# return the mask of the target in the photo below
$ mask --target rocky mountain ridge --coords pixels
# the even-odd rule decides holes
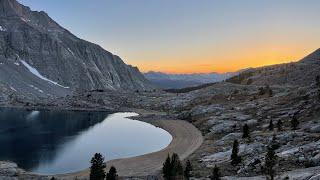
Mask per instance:
[[[4,97],[13,94],[36,98],[59,97],[67,95],[73,92],[78,92],[94,90],[144,90],[154,88],[146,78],[139,72],[138,68],[127,65],[122,61],[120,57],[116,56],[97,45],[78,38],[62,27],[48,16],[45,12],[32,11],[27,7],[20,4],[15,0],[0,0],[0,79],[1,93]]]

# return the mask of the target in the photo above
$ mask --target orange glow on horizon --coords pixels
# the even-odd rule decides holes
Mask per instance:
[[[310,49],[289,49],[279,48],[275,50],[272,49],[268,51],[264,52],[257,50],[252,50],[257,53],[253,54],[252,51],[235,53],[229,56],[212,56],[208,55],[200,60],[194,60],[190,58],[186,58],[185,60],[177,59],[170,60],[170,61],[162,59],[156,60],[156,66],[154,63],[146,61],[138,61],[134,64],[143,72],[154,71],[158,72],[162,72],[172,74],[182,74],[201,73],[205,73],[218,72],[216,73],[234,72],[242,69],[259,67],[264,66],[293,62],[298,61],[312,52]]]

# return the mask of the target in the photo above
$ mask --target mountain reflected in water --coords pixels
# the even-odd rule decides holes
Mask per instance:
[[[171,142],[171,136],[165,131],[143,122],[131,120],[126,118],[134,113],[123,113],[109,114],[105,112],[56,111],[30,111],[22,109],[0,108],[0,160],[7,160],[15,162],[22,168],[39,173],[48,174],[65,173],[80,170],[88,167],[90,159],[95,152],[100,152],[108,159],[120,158],[134,156],[156,151],[165,147]]]
[[[57,151],[60,147],[60,145],[73,140],[79,133],[88,129],[94,125],[103,121],[108,114],[103,112],[96,113],[86,112],[62,111],[37,111],[31,111],[20,109],[0,109],[0,142],[1,146],[0,151],[0,159],[14,161],[20,166],[26,169],[31,169],[39,164],[39,160],[44,161],[51,161],[55,158]]]

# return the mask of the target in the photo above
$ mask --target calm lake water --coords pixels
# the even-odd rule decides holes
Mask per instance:
[[[168,146],[172,139],[171,135],[167,132],[150,124],[138,121],[128,119],[128,117],[138,115],[134,113],[120,113],[110,114],[102,112],[55,111],[31,111],[19,109],[0,108],[0,160],[7,160],[15,162],[21,167],[30,171],[43,174],[58,174],[77,171],[84,169],[90,166],[90,160],[94,153],[98,152],[104,155],[107,160],[136,156],[160,150]]]

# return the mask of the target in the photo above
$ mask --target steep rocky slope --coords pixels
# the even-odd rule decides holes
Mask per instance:
[[[151,89],[152,85],[144,77],[137,68],[125,64],[119,57],[108,52],[99,46],[80,39],[75,36],[55,22],[44,12],[31,11],[29,8],[20,4],[15,0],[0,0],[0,84],[5,87],[0,89],[4,97],[9,92],[15,94],[38,97],[59,96],[64,96],[74,91],[83,91],[100,89],[113,90],[125,89],[128,90],[140,90]]]

